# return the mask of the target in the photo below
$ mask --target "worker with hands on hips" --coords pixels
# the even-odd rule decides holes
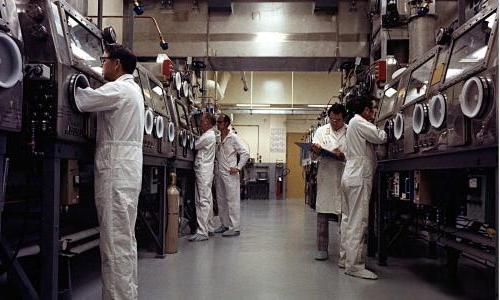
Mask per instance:
[[[244,167],[250,156],[248,148],[236,134],[229,129],[232,120],[226,114],[220,114],[217,120],[217,127],[220,132],[220,136],[217,145],[215,175],[215,182],[219,216],[221,222],[221,226],[213,231],[216,233],[222,233],[223,237],[240,236],[240,179],[239,172]],[[237,162],[237,155],[241,156]]]

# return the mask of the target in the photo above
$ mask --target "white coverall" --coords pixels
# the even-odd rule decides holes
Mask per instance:
[[[215,133],[213,129],[208,129],[195,143],[195,148],[197,151],[196,157],[194,162],[194,166],[196,181],[195,202],[198,226],[197,233],[208,236],[208,222],[213,214],[212,208],[213,206],[212,186],[214,174],[214,165],[216,142]]]
[[[350,120],[346,135],[346,164],[342,178],[342,186],[344,193],[344,202],[342,206],[341,237],[341,243],[340,264],[345,263],[346,271],[351,272],[357,272],[365,269],[365,262],[364,243],[366,231],[368,223],[369,203],[371,193],[373,176],[376,164],[376,157],[374,148],[374,144],[381,144],[386,142],[387,136],[385,131],[377,129],[377,127],[359,115],[357,114]]]
[[[240,178],[239,173],[230,175],[229,171],[231,167],[236,168],[240,170],[244,167],[250,156],[248,148],[236,134],[230,131],[224,139],[217,143],[215,179],[217,200],[219,212],[219,216],[222,226],[234,231],[240,231]],[[240,160],[237,164],[237,154],[240,154]]]
[[[333,213],[339,215],[341,211],[342,196],[341,183],[342,174],[344,169],[345,163],[333,158],[319,156],[319,165],[317,177],[317,184],[318,188],[316,200],[316,212],[321,213]],[[323,149],[330,151],[332,151],[338,147],[341,152],[345,152],[346,125],[336,131],[332,129],[330,122],[318,128],[314,134],[312,142],[315,143],[320,144]]]
[[[127,74],[120,77],[115,81],[107,83],[97,89],[77,89],[75,100],[77,108],[83,112],[97,112],[97,128],[95,162],[95,199],[100,227],[100,249],[102,263],[103,299],[138,299],[137,258],[137,247],[135,235],[135,226],[139,193],[141,189],[143,156],[142,155],[144,119],[144,99],[139,86],[135,83],[132,75]]]

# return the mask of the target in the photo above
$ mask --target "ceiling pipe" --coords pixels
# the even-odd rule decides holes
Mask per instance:
[[[102,30],[103,12],[103,0],[98,0],[97,5],[97,15],[98,13],[97,20],[97,27],[101,30]]]
[[[135,18],[142,19],[150,19],[154,24],[156,28],[160,42],[160,46],[163,50],[167,50],[168,48],[168,44],[165,40],[159,27],[158,23],[154,17],[150,16],[135,16],[132,18],[137,19]],[[105,18],[114,18],[121,19],[128,18],[125,16],[102,16],[103,20]],[[88,18],[97,18],[100,16],[88,16]]]

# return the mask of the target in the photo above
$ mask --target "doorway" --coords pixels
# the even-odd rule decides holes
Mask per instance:
[[[303,142],[304,133],[287,133],[286,163],[288,168],[291,172],[287,175],[286,186],[286,194],[288,199],[299,199],[303,201],[304,197],[304,189],[305,183],[303,175],[303,168],[300,161],[301,155],[300,147],[299,147],[294,143],[299,142]]]

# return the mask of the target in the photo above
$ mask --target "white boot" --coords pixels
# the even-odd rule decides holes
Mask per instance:
[[[346,271],[345,274],[351,276],[360,278],[365,279],[375,280],[378,279],[378,276],[374,273],[366,269],[361,269],[363,270],[355,271]]]

